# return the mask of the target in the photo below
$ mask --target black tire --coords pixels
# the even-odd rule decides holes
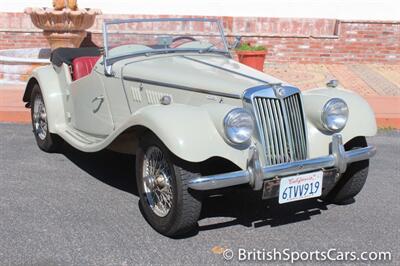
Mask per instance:
[[[333,189],[327,194],[326,200],[332,203],[339,204],[345,204],[354,201],[354,197],[361,191],[366,182],[368,174],[369,164],[369,160],[365,160],[352,163],[348,166],[346,172],[342,174],[339,180]],[[365,137],[356,137],[345,144],[345,150],[355,149],[368,146]]]
[[[62,142],[61,138],[57,135],[49,132],[47,116],[45,118],[43,123],[45,124],[44,135],[40,135],[40,134],[36,128],[35,123],[35,109],[36,99],[40,97],[40,98],[44,107],[44,103],[43,98],[39,84],[35,84],[32,90],[30,103],[31,107],[31,118],[33,131],[38,147],[42,150],[46,152],[55,152],[58,148]]]
[[[198,170],[196,166],[183,161],[175,157],[155,135],[151,134],[146,134],[140,141],[136,154],[136,174],[137,186],[140,197],[140,203],[142,211],[148,223],[157,231],[165,236],[176,237],[189,232],[196,228],[198,219],[200,215],[202,203],[199,195],[188,187],[188,183],[191,179],[199,176]],[[145,186],[143,181],[144,159],[146,153],[150,147],[155,147],[161,150],[171,171],[171,188],[173,197],[172,206],[166,216],[161,217],[155,213],[148,202],[145,192]]]

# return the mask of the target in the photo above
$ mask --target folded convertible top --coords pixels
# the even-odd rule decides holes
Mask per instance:
[[[89,56],[100,56],[101,54],[98,47],[86,47],[84,48],[58,48],[54,50],[51,54],[50,61],[57,66],[61,66],[64,62],[65,63],[69,65],[71,64],[73,59],[78,57]]]

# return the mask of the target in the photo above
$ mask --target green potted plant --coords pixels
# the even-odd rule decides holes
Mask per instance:
[[[238,57],[239,62],[261,71],[263,71],[265,58],[266,56],[266,49],[264,46],[260,45],[253,45],[249,43],[241,43],[236,49],[236,53]]]

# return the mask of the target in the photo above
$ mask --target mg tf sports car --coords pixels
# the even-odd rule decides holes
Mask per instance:
[[[103,48],[60,48],[53,51],[50,65],[35,69],[27,84],[23,99],[31,110],[33,131],[39,148],[48,152],[55,151],[63,140],[82,152],[93,152],[108,149],[123,153],[135,154],[136,173],[131,174],[136,179],[142,212],[150,225],[159,232],[170,237],[190,231],[197,223],[204,197],[238,188],[252,190],[263,199],[275,198],[281,204],[313,198],[338,203],[350,200],[361,191],[367,177],[370,157],[374,156],[375,148],[367,145],[366,137],[374,135],[377,129],[373,112],[367,103],[358,95],[331,82],[327,86],[302,92],[294,86],[234,61],[230,53],[232,46],[228,44],[219,21],[211,19],[161,19],[107,20],[103,26]]]

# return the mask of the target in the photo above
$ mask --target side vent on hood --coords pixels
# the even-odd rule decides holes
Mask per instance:
[[[160,102],[164,95],[165,96],[169,96],[172,100],[172,95],[155,91],[147,90],[146,89],[146,94],[147,100],[149,104],[160,104]]]
[[[132,98],[134,102],[140,102],[138,103],[142,102],[141,89],[138,87],[136,87],[132,86],[131,88]]]

